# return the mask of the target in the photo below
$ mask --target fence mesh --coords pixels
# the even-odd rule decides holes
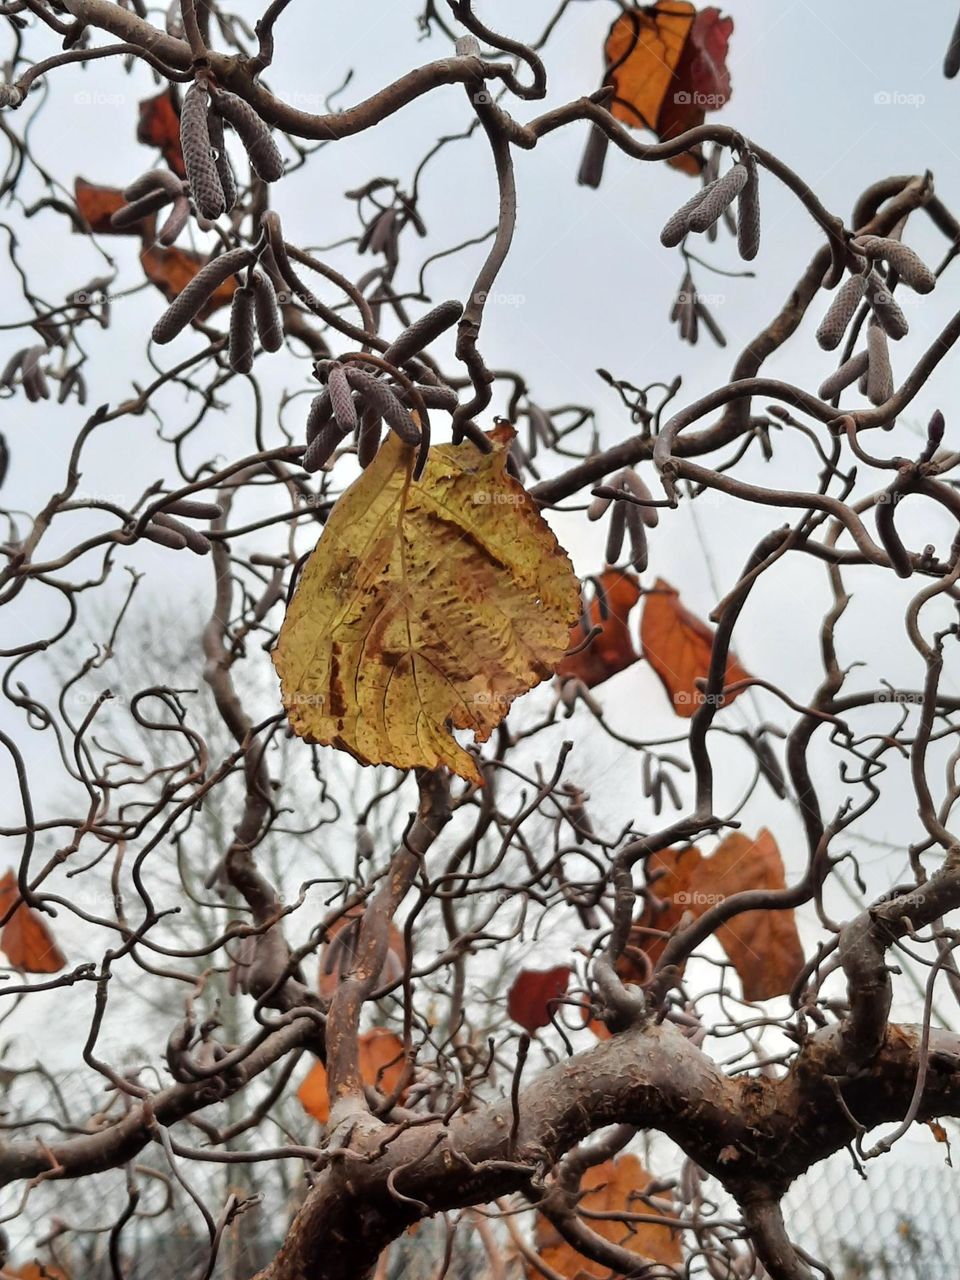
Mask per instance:
[[[849,1159],[836,1158],[817,1167],[793,1186],[783,1205],[790,1238],[831,1267],[837,1280],[957,1280],[960,1275],[960,1174],[944,1164],[912,1165],[889,1158],[875,1160],[866,1167],[867,1179],[860,1177]]]
[[[830,1268],[836,1280],[960,1280],[960,1174],[944,1164],[913,1165],[893,1156],[869,1162],[865,1181],[846,1157],[837,1156],[813,1169],[793,1186],[784,1201],[784,1214],[791,1239]],[[447,1243],[447,1225],[454,1231],[444,1280],[494,1280],[478,1231],[468,1218],[456,1225],[457,1214],[445,1222],[441,1216],[424,1223],[416,1234],[401,1237],[377,1274],[379,1280],[435,1280]],[[202,1275],[209,1255],[207,1239],[185,1220],[180,1232],[155,1234],[151,1220],[134,1221],[123,1237],[124,1280],[169,1280]],[[227,1230],[212,1280],[249,1280],[269,1261],[281,1243],[278,1235],[290,1206],[250,1210]],[[111,1280],[106,1235],[101,1232],[64,1247],[65,1271],[76,1280]],[[502,1232],[493,1227],[504,1251],[506,1280],[520,1280],[527,1272]],[[737,1219],[734,1204],[718,1185],[705,1183],[720,1218]],[[689,1270],[691,1278],[709,1275],[703,1259],[696,1259]],[[27,1243],[13,1246],[20,1261],[29,1255]]]

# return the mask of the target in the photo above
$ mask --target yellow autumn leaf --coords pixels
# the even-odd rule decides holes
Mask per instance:
[[[580,586],[567,557],[526,491],[505,470],[512,429],[499,427],[489,435],[494,450],[485,454],[471,442],[433,447],[420,481],[412,479],[416,451],[391,434],[372,463],[337,502],[288,608],[273,656],[291,726],[304,739],[345,749],[364,764],[383,763],[402,768],[446,765],[466,780],[482,781],[474,759],[455,741],[450,728],[470,729],[484,742],[506,714],[513,699],[551,675],[566,650],[570,628],[580,611]]]

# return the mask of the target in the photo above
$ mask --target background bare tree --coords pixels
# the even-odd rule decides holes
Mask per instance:
[[[921,1124],[960,1114],[960,1041],[943,1006],[959,999],[960,846],[951,830],[960,784],[959,705],[947,663],[957,638],[959,463],[946,400],[921,432],[909,417],[925,394],[942,397],[960,317],[930,329],[927,293],[941,297],[960,241],[960,223],[919,162],[916,173],[886,177],[882,168],[845,217],[763,144],[763,122],[707,123],[730,95],[723,64],[729,30],[715,9],[560,2],[534,36],[495,31],[463,0],[411,7],[423,42],[440,56],[401,70],[377,67],[382,88],[342,108],[350,83],[323,85],[313,104],[285,98],[272,82],[290,0],[263,6],[179,0],[164,13],[140,0],[4,0],[4,1000],[1,1180],[6,1231],[16,1245],[4,1275],[391,1276],[773,1276],[793,1280],[832,1273],[791,1237],[781,1203],[791,1183],[847,1148],[854,1178]],[[514,706],[495,679],[492,655],[498,642],[523,648],[523,628],[477,625],[453,634],[462,601],[438,598],[432,643],[455,657],[469,686],[463,721],[476,729],[504,716],[487,743],[459,731],[463,777],[442,767],[361,767],[342,751],[297,739],[268,657],[310,551],[344,490],[401,451],[413,484],[440,439],[475,459],[505,447],[499,417],[516,425],[505,488],[477,495],[507,548],[537,509],[569,547],[590,548],[582,617],[542,684]],[[593,405],[535,400],[524,371],[524,352],[504,367],[484,353],[509,266],[523,176],[568,129],[586,142],[579,182],[597,188],[614,150],[649,171],[664,162],[682,168],[692,193],[660,233],[656,255],[681,261],[671,317],[687,343],[727,341],[715,318],[709,282],[750,270],[715,256],[735,244],[743,261],[797,257],[793,288],[734,357],[728,380],[692,399],[670,369],[598,371],[618,419],[601,423]],[[426,143],[408,180],[374,175],[344,193],[345,235],[318,246],[284,233],[301,212],[340,198],[310,184],[323,155],[359,146],[447,86],[462,88],[461,113]],[[126,121],[154,151],[153,167],[121,190],[84,180],[67,146],[47,165],[32,132],[67,109],[58,81],[83,72],[86,100],[134,82],[144,99]],[[709,625],[684,606],[658,570],[658,551],[687,510],[720,509],[726,533]],[[471,150],[483,182],[496,183],[489,233],[437,243],[423,184],[444,165],[458,210],[493,186],[458,189],[456,155]],[[600,89],[546,108],[550,41],[583,9],[596,23]],[[798,564],[782,679],[766,675],[763,644],[737,658],[759,630],[763,598]],[[781,185],[818,237],[807,263],[789,238],[762,227],[760,192]],[[907,637],[887,668],[861,663],[851,584],[857,584],[864,623],[879,637]],[[814,334],[837,361],[816,392],[792,369]],[[650,685],[637,714],[623,714],[624,678],[642,655],[669,695]],[[350,5],[316,18],[317,51],[350,32]],[[880,886],[859,857],[880,846],[903,856]],[[460,282],[455,300],[437,299],[429,273],[444,261]],[[156,478],[135,494],[109,480],[143,461]],[[603,296],[570,307],[571,329],[596,323]],[[777,822],[795,823],[803,844],[781,859]],[[648,111],[644,57],[666,70]],[[153,335],[130,329],[135,305],[153,308]],[[143,349],[142,368],[126,369],[121,339]],[[18,493],[41,483],[46,497],[28,513]],[[950,38],[948,76],[960,62],[960,38]],[[338,606],[358,581],[345,564]]]

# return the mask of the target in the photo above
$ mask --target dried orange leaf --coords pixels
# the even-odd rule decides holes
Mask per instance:
[[[28,973],[55,973],[64,968],[66,961],[42,915],[22,902],[4,926],[0,935],[0,947],[11,966]],[[0,919],[4,916],[19,896],[18,882],[14,870],[9,870],[0,881]]]
[[[706,696],[697,688],[696,681],[708,676],[714,636],[713,630],[683,606],[675,589],[662,579],[657,579],[654,588],[645,598],[640,632],[643,654],[658,675],[672,701],[675,713],[684,718],[692,717]],[[751,678],[731,651],[728,656],[724,680],[726,686]],[[724,698],[722,705],[731,702],[742,689]]]
[[[506,715],[512,700],[552,674],[566,649],[569,630],[579,611],[579,585],[567,557],[524,489],[506,471],[511,428],[491,433],[492,453],[482,453],[472,442],[434,447],[420,481],[412,479],[416,450],[391,434],[373,462],[337,502],[288,608],[273,657],[291,725],[300,736],[349,751],[362,763],[387,763],[401,768],[446,766],[469,781],[482,782],[475,760],[454,740],[451,728],[470,729],[483,742]]]
[[[639,660],[628,626],[628,615],[640,598],[639,579],[631,573],[607,570],[600,577],[607,617],[602,616],[599,595],[592,600],[589,607],[590,627],[600,626],[600,632],[585,648],[564,658],[558,666],[556,674],[561,677],[576,677],[589,687],[593,687]],[[587,632],[581,617],[571,631],[567,647],[574,649],[583,644]]]
[[[647,872],[657,904],[647,903],[632,927],[628,946],[616,967],[625,981],[645,982],[667,943],[662,935],[675,929],[686,912],[695,919],[725,899],[746,890],[782,890],[785,886],[784,866],[776,841],[768,830],[762,828],[755,840],[737,831],[727,836],[708,859],[697,848],[667,849],[648,859]],[[788,993],[805,961],[792,908],[778,911],[758,910],[740,913],[718,929],[715,935],[739,975],[746,1000],[761,1000]]]
[[[317,1062],[298,1088],[297,1097],[306,1112],[323,1125],[329,1117],[329,1097],[327,1085],[327,1075],[324,1064]]]
[[[673,73],[680,60],[696,15],[695,6],[685,0],[662,0],[658,4],[627,10],[614,21],[606,41],[605,54],[615,94],[610,104],[611,113],[626,124],[656,131],[661,107],[674,82]]]
[[[779,911],[759,910],[738,914],[717,931],[717,937],[741,979],[746,1000],[761,1000],[788,993],[804,962],[793,909]],[[777,844],[768,830],[762,828],[755,840],[740,832],[729,833],[711,857],[700,862],[695,878],[696,890],[708,906],[747,889],[782,890],[785,886],[784,866]]]
[[[365,1084],[375,1087],[387,1095],[393,1093],[401,1081],[405,1067],[403,1044],[395,1034],[383,1028],[374,1028],[359,1037],[359,1063],[361,1076]],[[327,1074],[324,1065],[318,1062],[301,1083],[297,1095],[305,1111],[321,1123],[325,1123],[329,1117],[329,1100]]]
[[[572,971],[568,966],[558,966],[545,971],[521,970],[511,987],[508,997],[508,1013],[511,1018],[530,1033],[550,1024],[552,1015],[556,1010],[556,1001],[566,992]]]
[[[720,109],[730,97],[730,77],[725,62],[734,20],[722,17],[719,10],[711,7],[698,12],[687,0],[661,0],[657,4],[629,10],[616,19],[607,38],[605,54],[615,95],[610,104],[610,112],[630,126],[650,128],[663,142],[703,123],[706,111]],[[667,162],[689,174],[700,172],[700,158],[687,151]]]
[[[629,1154],[587,1169],[579,1185],[583,1194],[578,1203],[578,1210],[590,1213],[659,1214],[665,1224],[632,1222],[605,1218],[585,1218],[584,1223],[594,1233],[642,1258],[668,1265],[681,1263],[681,1250],[678,1232],[669,1225],[674,1215],[660,1212],[657,1208],[637,1198],[653,1179],[636,1157]],[[604,1265],[583,1256],[562,1238],[547,1218],[538,1215],[535,1235],[537,1248],[543,1262],[568,1280],[591,1280],[595,1277],[617,1280]],[[530,1280],[541,1274],[529,1263],[526,1272]],[[657,1201],[670,1201],[670,1193],[658,1192]]]
[[[174,247],[165,248],[154,245],[144,250],[140,255],[141,264],[148,279],[158,287],[168,301],[172,301],[189,283],[207,261],[206,256]],[[204,319],[217,310],[229,304],[237,287],[236,277],[231,275],[216,288],[197,313],[197,319]]]
[[[948,1152],[946,1157],[948,1165],[951,1164],[950,1145],[950,1140],[946,1128],[940,1122],[933,1120],[928,1120],[926,1123],[937,1143],[945,1144],[948,1148]]]
[[[23,1280],[68,1280],[67,1273],[53,1263],[39,1263],[35,1261],[30,1261],[16,1271],[11,1271],[7,1274]]]

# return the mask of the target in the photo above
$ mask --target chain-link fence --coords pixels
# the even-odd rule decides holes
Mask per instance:
[[[960,1275],[960,1174],[944,1164],[915,1166],[890,1158],[868,1163],[864,1180],[848,1158],[837,1157],[814,1168],[792,1188],[784,1203],[785,1219],[792,1239],[831,1267],[837,1280],[957,1280]]]
[[[893,1156],[868,1163],[864,1180],[847,1157],[837,1156],[813,1169],[792,1187],[783,1204],[790,1239],[831,1268],[836,1280],[960,1280],[960,1174],[944,1164],[911,1165]],[[434,1280],[439,1260],[450,1249],[445,1280],[491,1280],[492,1272],[483,1244],[468,1217],[456,1228],[456,1215],[447,1222],[441,1217],[423,1223],[416,1233],[400,1238],[378,1276],[383,1280]],[[157,1280],[202,1274],[209,1253],[207,1239],[184,1221],[180,1232],[155,1234],[148,1219],[131,1224],[123,1239],[125,1280]],[[214,1275],[217,1280],[249,1280],[273,1255],[281,1243],[277,1231],[292,1206],[251,1209],[226,1231]],[[61,1259],[72,1280],[111,1280],[106,1234],[96,1233],[65,1245]],[[493,1228],[504,1250],[508,1280],[519,1280],[526,1270],[505,1236]],[[715,1184],[707,1183],[719,1217],[736,1219],[733,1201]],[[695,1261],[690,1275],[707,1276],[706,1263]]]

